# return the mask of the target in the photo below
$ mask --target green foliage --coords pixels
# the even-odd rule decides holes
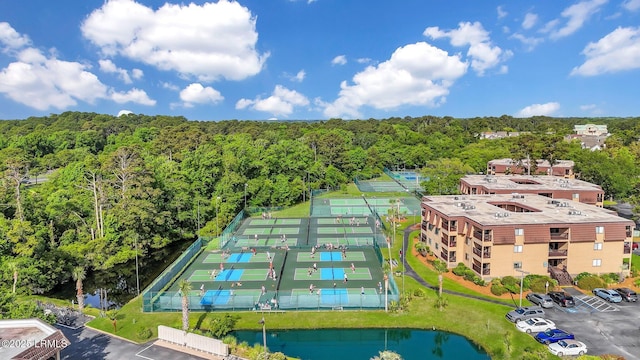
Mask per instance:
[[[507,288],[500,284],[492,284],[490,288],[492,294],[497,295],[495,296],[500,296],[509,291]]]
[[[587,272],[583,272],[581,273],[580,273],[574,277],[574,281],[579,281],[583,278],[585,277],[589,277],[593,275],[593,274]]]
[[[455,275],[460,276],[464,276],[466,271],[470,269],[463,263],[458,263],[457,265],[452,271]]]
[[[209,321],[208,325],[209,327],[209,332],[216,338],[220,339],[230,333],[234,328],[238,320],[238,316],[233,315],[229,314],[224,314],[226,315],[212,317]]]
[[[449,305],[449,303],[448,299],[444,296],[438,296],[435,301],[434,306],[437,310],[442,311]]]
[[[557,280],[552,279],[548,276],[538,275],[528,275],[524,277],[523,286],[524,290],[528,289],[534,292],[543,293],[549,289],[553,289],[557,284]],[[548,289],[546,288],[548,283]]]
[[[153,336],[153,332],[149,328],[142,326],[140,326],[136,334],[139,339],[143,340],[147,340]]]
[[[577,282],[577,286],[582,289],[585,290],[592,290],[596,288],[601,288],[605,287],[606,289],[606,284],[603,279],[599,277],[596,275],[589,275],[587,276],[581,276]]]
[[[51,314],[45,314],[43,309],[38,307],[35,302],[29,301],[17,301],[16,295],[8,291],[0,291],[0,319],[14,319],[37,318],[53,325],[56,321],[55,315]]]
[[[420,287],[413,289],[413,296],[416,297],[424,297],[426,294],[426,292],[424,288]]]
[[[618,273],[608,273],[600,275],[600,278],[607,284],[615,284],[619,282],[620,280],[620,274]]]

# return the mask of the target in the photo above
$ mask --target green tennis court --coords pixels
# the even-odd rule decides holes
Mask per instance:
[[[368,206],[348,207],[333,207],[332,205],[331,210],[331,215],[370,215],[371,211]]]
[[[317,281],[321,280],[330,281],[340,281],[344,283],[345,276],[346,274],[348,280],[372,280],[371,274],[368,268],[356,268],[353,271],[351,268],[333,267],[319,267],[317,270],[301,268],[296,268],[294,274],[294,280],[300,280]]]
[[[366,202],[364,199],[358,198],[353,198],[351,199],[330,199],[330,205],[333,206],[345,206],[343,205],[352,206],[357,206],[359,205],[366,206]]]
[[[272,228],[271,230],[271,234],[281,235],[284,234],[288,235],[293,234],[299,234],[299,229],[297,228],[286,228],[279,227],[275,228]]]
[[[334,257],[330,256],[323,256],[323,252],[317,252],[313,255],[309,252],[297,252],[296,262],[316,262],[339,261],[344,261],[361,262],[368,261],[363,251],[358,251],[350,250],[345,252],[346,258],[342,258],[342,254],[336,251],[340,256],[334,260]]]
[[[248,219],[248,226],[262,226],[283,225],[301,225],[301,219],[285,218],[279,219]]]
[[[346,218],[340,217],[342,218],[317,218],[317,225],[350,225],[353,223],[359,223],[363,225],[368,224],[369,218],[367,217],[361,217],[353,219],[354,218]]]
[[[242,235],[266,235],[270,234],[271,228],[249,228],[245,229]]]

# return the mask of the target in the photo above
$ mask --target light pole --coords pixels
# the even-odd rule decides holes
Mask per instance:
[[[523,282],[524,277],[525,273],[526,275],[530,274],[530,273],[520,269],[514,269],[518,272],[521,273],[520,292],[519,307],[522,307],[523,288]]]
[[[137,239],[139,235],[136,234],[134,237],[135,254],[136,274],[137,295],[138,297],[140,294],[139,273],[138,253],[138,248]]]
[[[219,234],[219,202],[221,198],[219,196],[217,197],[216,198],[216,236],[220,235]]]
[[[267,350],[266,335],[266,331],[265,320],[263,316],[262,319],[258,323],[262,325],[263,339],[264,355],[264,359],[267,359]]]
[[[247,207],[247,188],[248,184],[246,182],[244,185],[244,207],[245,211]]]

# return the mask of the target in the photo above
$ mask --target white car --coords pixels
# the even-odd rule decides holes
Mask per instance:
[[[555,343],[549,344],[548,348],[551,353],[560,357],[567,355],[583,355],[587,353],[587,348],[585,344],[579,341],[573,340],[561,340]]]
[[[516,328],[520,331],[528,333],[534,333],[543,332],[551,329],[555,329],[556,327],[555,323],[550,320],[545,319],[541,318],[532,318],[527,320],[521,321],[516,323]]]

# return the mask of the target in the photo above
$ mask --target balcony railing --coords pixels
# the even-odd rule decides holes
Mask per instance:
[[[449,260],[449,262],[453,263],[457,262],[456,256],[451,256]]]
[[[441,258],[444,260],[442,261],[448,262],[448,253],[444,251],[441,252]]]
[[[569,233],[551,233],[550,235],[550,239],[553,240],[568,240],[569,238]]]
[[[482,274],[485,275],[490,275],[490,268],[485,268],[484,270],[483,268]]]
[[[633,235],[632,231],[631,230],[627,230],[626,233],[626,237],[632,237]]]
[[[623,253],[625,254],[629,254],[633,251],[631,251],[631,246],[629,246],[625,245],[624,248],[624,249]]]
[[[474,247],[473,249],[473,253],[478,256],[486,259],[491,258],[491,251],[482,250]]]
[[[548,257],[566,257],[568,253],[568,251],[566,250],[555,249],[551,249],[550,248]]]
[[[490,275],[490,268],[485,268],[481,270],[480,266],[475,264],[473,264],[472,267],[475,272],[479,274],[486,275]]]

